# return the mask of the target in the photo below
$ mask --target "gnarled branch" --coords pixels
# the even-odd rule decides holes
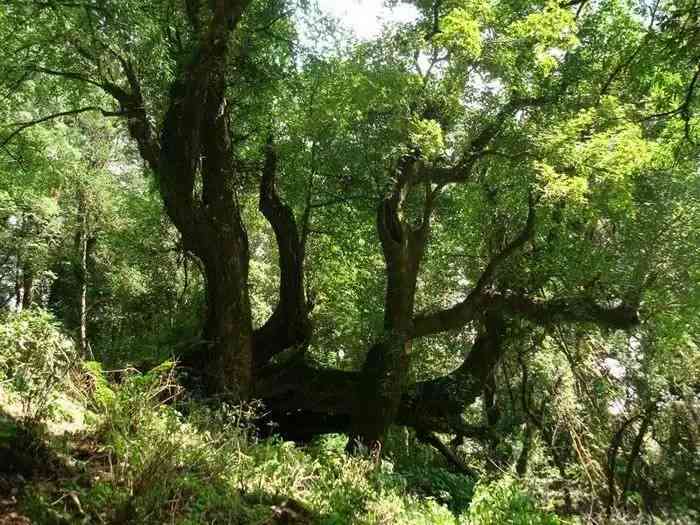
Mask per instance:
[[[265,160],[260,187],[259,208],[272,227],[278,247],[280,272],[279,279],[279,299],[276,309],[266,323],[254,333],[256,365],[261,366],[267,363],[271,357],[293,346],[306,343],[311,336],[311,324],[309,319],[304,287],[304,269],[305,247],[300,235],[292,209],[282,201],[277,191],[275,181],[277,170],[277,157],[270,137],[265,148]]]

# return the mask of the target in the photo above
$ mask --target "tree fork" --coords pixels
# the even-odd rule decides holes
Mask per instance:
[[[399,177],[392,191],[380,204],[377,210],[376,221],[387,273],[387,280],[384,310],[384,332],[378,342],[370,348],[362,368],[356,407],[353,416],[350,450],[359,442],[373,449],[380,450],[382,441],[389,426],[395,422],[399,411],[410,364],[415,296],[418,275],[421,261],[424,255],[429,228],[429,220],[433,205],[430,190],[426,194],[423,222],[417,227],[413,227],[403,216],[403,204],[414,185],[419,161],[418,157],[409,155],[402,158],[399,164]]]

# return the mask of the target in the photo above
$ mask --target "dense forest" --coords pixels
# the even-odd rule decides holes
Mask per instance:
[[[2,0],[0,15],[0,523],[469,524],[698,523],[700,514],[700,4],[693,0],[387,0],[382,30],[364,37],[329,11],[325,0]],[[347,2],[346,9],[358,14],[382,0]]]

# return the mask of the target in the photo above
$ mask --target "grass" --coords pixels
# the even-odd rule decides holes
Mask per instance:
[[[86,363],[79,374],[73,374],[72,386],[56,398],[73,412],[71,419],[85,422],[81,428],[60,426],[67,416],[54,410],[50,419],[34,426],[33,433],[52,456],[52,470],[26,468],[16,510],[36,523],[211,523],[254,524],[279,523],[359,524],[458,523],[469,502],[462,495],[455,505],[449,493],[451,486],[458,495],[460,483],[469,492],[474,482],[435,465],[429,457],[412,469],[397,470],[393,461],[376,462],[344,454],[345,437],[329,435],[303,447],[275,438],[257,440],[252,423],[261,406],[235,407],[224,405],[215,410],[186,398],[176,382],[176,368],[168,362],[147,373],[124,370],[116,382],[95,363]],[[13,428],[23,428],[23,418],[7,418]],[[54,430],[64,428],[70,432],[60,436]]]

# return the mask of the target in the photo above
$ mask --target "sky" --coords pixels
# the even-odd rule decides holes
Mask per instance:
[[[387,21],[396,22],[407,22],[416,18],[417,14],[416,8],[407,4],[398,4],[395,8],[391,9],[384,6],[384,0],[318,0],[319,6],[323,11],[339,19],[361,39],[371,39],[380,33],[383,23]]]

